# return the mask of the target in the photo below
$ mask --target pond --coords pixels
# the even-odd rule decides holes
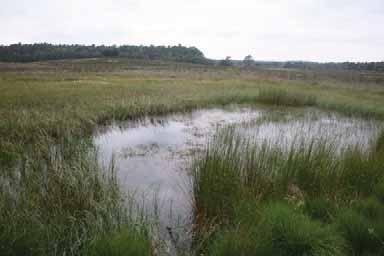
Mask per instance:
[[[313,139],[327,139],[335,141],[340,150],[349,145],[355,145],[364,148],[369,147],[371,142],[378,134],[382,126],[378,121],[347,117],[310,108],[299,109],[293,108],[271,108],[238,106],[234,105],[223,108],[202,109],[182,114],[173,114],[162,117],[147,117],[137,121],[121,122],[116,122],[108,126],[99,127],[94,136],[94,142],[98,149],[99,161],[103,168],[114,165],[121,188],[125,191],[133,194],[137,201],[143,201],[146,211],[153,213],[158,217],[161,228],[167,231],[170,240],[177,240],[182,244],[188,239],[192,221],[193,205],[191,166],[192,161],[202,153],[211,139],[221,128],[229,126],[237,126],[243,135],[261,143],[267,141],[283,147],[287,147],[300,138]]]

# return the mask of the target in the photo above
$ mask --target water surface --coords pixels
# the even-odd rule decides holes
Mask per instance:
[[[106,169],[112,162],[115,166],[118,179],[123,190],[134,194],[139,201],[143,199],[147,207],[152,207],[165,230],[171,230],[180,240],[191,225],[193,211],[190,170],[192,159],[202,153],[211,137],[223,127],[230,125],[235,125],[244,137],[248,137],[257,142],[267,141],[286,148],[299,138],[311,139],[326,139],[336,141],[337,146],[341,149],[349,145],[356,145],[363,148],[369,147],[371,142],[377,135],[382,126],[380,122],[354,118],[344,117],[337,114],[311,109],[258,108],[231,106],[221,109],[217,108],[198,110],[185,114],[174,114],[162,117],[149,117],[136,121],[114,123],[108,126],[101,127],[95,132],[94,141],[98,149],[100,164]]]
[[[116,123],[107,127],[101,127],[97,132],[94,138],[94,142],[98,148],[101,163],[103,167],[108,167],[113,160],[116,167],[118,178],[123,188],[134,191],[139,195],[156,195],[160,202],[161,210],[182,215],[191,213],[190,206],[191,198],[189,186],[190,180],[188,169],[191,158],[198,152],[204,149],[208,139],[214,134],[216,130],[225,125],[234,124],[257,119],[261,116],[262,111],[249,108],[229,107],[225,109],[216,109],[198,110],[185,114],[175,114],[164,117],[145,118],[134,122]],[[169,211],[172,205],[173,211]]]

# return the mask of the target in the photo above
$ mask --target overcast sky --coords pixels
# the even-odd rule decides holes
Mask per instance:
[[[228,55],[235,59],[241,59],[249,53],[257,60],[369,61],[384,61],[384,0],[238,0],[234,1],[218,0],[0,0],[0,44],[44,42],[55,43],[106,44],[116,44],[171,45],[180,44],[199,47],[208,58],[223,58]]]

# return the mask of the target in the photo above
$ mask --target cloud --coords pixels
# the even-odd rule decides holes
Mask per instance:
[[[20,42],[38,42],[98,44],[157,44],[172,45],[180,43],[200,47],[208,57],[221,58],[230,55],[234,58],[241,58],[250,53],[257,59],[281,60],[295,59],[327,61],[362,60],[384,60],[384,52],[382,48],[384,41],[384,33],[380,32],[384,23],[384,1],[380,0],[241,0],[234,1],[218,0],[165,0],[161,1],[151,0],[37,0],[33,1],[21,0],[2,0],[0,12],[1,36],[0,43],[5,44]]]

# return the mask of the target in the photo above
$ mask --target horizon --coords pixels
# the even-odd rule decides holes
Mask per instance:
[[[88,47],[93,45],[96,47],[102,46],[111,47],[132,46],[140,46],[147,47],[151,46],[158,47],[171,47],[178,46],[189,47],[187,48],[193,47],[199,49],[200,51],[202,50],[194,46],[187,46],[179,44],[171,45],[145,45],[141,44],[137,45],[123,44],[119,45],[113,44],[108,45],[102,44],[85,44],[73,43],[65,44],[61,43],[53,44],[55,43],[43,42],[27,43],[17,42],[19,43],[5,44],[0,44],[0,47],[4,46],[7,47],[12,45],[16,45],[20,44],[22,45],[45,44],[51,45],[55,46],[64,45],[70,46],[68,45],[76,45]],[[337,63],[335,64],[342,63],[357,63],[384,62],[384,60],[378,61],[324,61],[302,60],[298,59],[280,60],[272,60],[258,59],[254,58],[251,54],[248,54],[243,57],[245,57],[249,55],[251,55],[255,62],[266,62],[266,63],[270,62],[283,63],[290,62],[294,62],[315,63],[320,64]],[[224,56],[226,57],[220,59],[207,57],[203,51],[202,52],[207,60],[218,61],[223,60],[227,57],[231,57],[231,61],[241,61],[245,58],[239,59],[235,59],[230,56]]]
[[[227,55],[239,61],[249,54],[256,60],[266,61],[347,62],[384,62],[384,52],[381,47],[384,43],[384,34],[379,32],[384,21],[384,2],[380,0],[357,1],[347,0],[334,1],[330,0],[294,0],[290,1],[242,0],[236,2],[213,0],[208,1],[170,0],[159,2],[148,0],[79,1],[37,0],[32,2],[25,0],[12,1],[4,0],[0,14],[0,21],[3,25],[0,44],[5,45],[21,43],[49,42],[53,44],[112,45],[176,45],[193,46],[201,50],[208,59],[224,59]]]

